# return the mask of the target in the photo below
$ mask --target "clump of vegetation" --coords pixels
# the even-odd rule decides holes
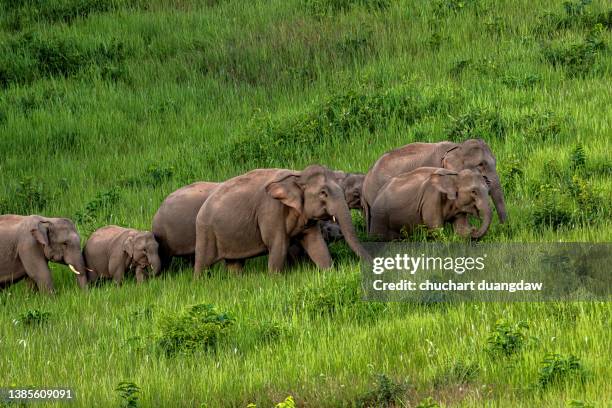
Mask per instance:
[[[160,186],[173,178],[175,171],[174,167],[170,166],[161,166],[151,163],[141,175],[127,178],[121,183],[128,187],[146,187],[155,188]]]
[[[169,357],[182,353],[191,353],[200,350],[206,351],[215,349],[220,339],[227,334],[228,330],[236,320],[226,312],[219,312],[213,304],[199,304],[190,307],[176,314],[166,315],[158,321],[158,332],[155,338],[155,343],[162,353]]]
[[[534,31],[538,34],[551,35],[559,31],[571,29],[591,29],[599,23],[608,29],[612,28],[612,9],[598,13],[592,12],[588,6],[592,3],[592,0],[576,0],[574,1],[567,1],[563,2],[563,12],[549,12],[542,15],[539,22]]]
[[[573,224],[572,212],[567,207],[567,205],[560,196],[560,189],[549,184],[541,185],[537,194],[537,200],[531,215],[531,221],[534,228],[539,229],[549,227],[556,230],[564,226],[568,226]]]
[[[119,201],[120,195],[118,188],[114,187],[106,191],[98,193],[95,198],[86,204],[84,208],[76,213],[74,217],[75,222],[82,225],[87,231],[92,231],[96,228],[106,223],[110,222],[110,212]]]
[[[466,10],[470,10],[474,11],[478,15],[482,11],[482,7],[481,0],[437,0],[433,2],[433,15],[438,18],[440,18],[458,14]]]
[[[138,408],[138,402],[141,390],[139,386],[132,382],[120,382],[115,390],[118,392],[121,400],[121,408]]]
[[[251,327],[251,331],[253,339],[260,343],[270,343],[276,341],[282,337],[288,334],[289,331],[287,326],[280,322],[272,320],[264,320],[262,321],[258,321],[252,322]]]
[[[569,408],[595,408],[595,405],[589,402],[587,402],[580,400],[574,400],[574,399],[569,401],[567,405],[568,407]]]
[[[491,354],[500,354],[506,356],[511,356],[520,350],[523,346],[527,338],[525,331],[530,327],[525,321],[520,321],[514,324],[504,319],[500,319],[495,324],[493,331],[489,336],[487,340],[488,350]]]
[[[604,29],[602,24],[597,24],[590,32],[584,41],[568,44],[565,42],[561,42],[544,46],[543,51],[543,56],[552,66],[563,68],[569,77],[577,77],[584,76],[593,70],[599,57],[607,48],[604,35]]]
[[[367,408],[372,407],[392,407],[403,404],[402,397],[408,387],[405,383],[395,381],[384,373],[376,374],[372,389],[366,392],[358,398],[355,405],[358,407]]]
[[[0,48],[0,87],[7,87],[12,84],[30,83],[38,79],[57,76],[62,77],[74,76],[88,67],[97,71],[102,75],[114,70],[123,63],[129,53],[123,41],[113,39],[108,42],[92,43],[83,42],[74,37],[55,35],[46,35],[36,32],[29,32],[9,38]]]
[[[498,167],[501,181],[502,182],[503,190],[507,193],[514,191],[524,177],[524,174],[522,162],[514,155],[510,155],[503,163],[498,163]]]
[[[462,141],[466,139],[479,137],[487,140],[499,138],[503,138],[506,134],[507,126],[506,122],[498,111],[494,111],[487,109],[474,108],[455,117],[451,116],[446,129],[446,132],[452,141]]]
[[[428,397],[420,401],[416,406],[416,408],[440,408],[440,406],[432,397]]]
[[[433,382],[434,387],[437,388],[451,384],[468,384],[473,382],[479,374],[480,369],[477,363],[467,363],[463,360],[459,360],[454,362],[451,366],[445,368],[442,373],[435,378]]]
[[[51,195],[46,188],[44,184],[33,177],[26,177],[21,179],[15,188],[9,194],[9,198],[0,199],[0,213],[5,214],[10,214],[27,215],[39,213],[43,211],[47,204],[51,199]]]
[[[520,127],[522,136],[528,141],[546,141],[557,138],[573,129],[573,123],[567,118],[562,117],[553,111],[547,110],[541,111],[531,111],[524,115],[519,121],[518,126]]]
[[[536,85],[539,84],[542,80],[541,76],[536,74],[527,74],[521,75],[505,74],[500,76],[501,83],[509,87],[516,88],[532,88]]]
[[[346,12],[353,8],[358,7],[371,11],[379,11],[387,9],[390,3],[390,0],[303,0],[304,5],[311,14],[318,17],[323,17],[336,14],[340,12]]]
[[[24,326],[36,326],[41,325],[48,322],[51,315],[51,313],[46,311],[42,311],[37,309],[30,309],[18,315],[14,320],[15,324],[20,324]]]
[[[542,361],[542,367],[539,373],[538,380],[538,385],[541,389],[545,389],[551,386],[560,384],[569,380],[576,382],[583,383],[587,380],[587,371],[578,357],[571,355],[565,356],[558,354],[548,354]]]
[[[432,100],[430,104],[419,94],[413,90],[404,88],[385,90],[369,90],[362,88],[356,91],[350,91],[333,94],[306,112],[286,118],[275,119],[268,116],[255,120],[253,128],[248,132],[249,137],[235,142],[231,147],[228,154],[238,162],[251,162],[258,166],[267,167],[286,162],[288,158],[300,157],[313,155],[313,147],[335,138],[339,140],[346,139],[358,132],[365,131],[374,132],[388,126],[392,121],[408,124],[412,124],[431,110],[440,108],[438,100]]]
[[[294,400],[292,396],[287,396],[285,400],[280,402],[275,405],[275,408],[296,408],[296,405]]]

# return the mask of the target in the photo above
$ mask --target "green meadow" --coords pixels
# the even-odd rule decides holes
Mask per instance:
[[[612,9],[607,1],[379,0],[0,0],[0,212],[73,218],[84,240],[98,227],[113,223],[147,230],[161,201],[172,191],[195,180],[221,181],[257,167],[302,168],[313,163],[352,172],[365,172],[383,152],[411,142],[483,138],[495,152],[509,215],[506,225],[495,219],[483,242],[612,242]],[[190,265],[175,261],[170,271],[139,286],[131,278],[120,287],[102,283],[82,293],[67,267],[52,264],[57,295],[41,296],[20,283],[0,292],[0,386],[71,387],[77,397],[71,406],[242,407],[248,406],[358,407],[605,407],[612,401],[610,302],[415,304],[361,302],[359,261],[342,242],[331,245],[335,266],[326,272],[305,261],[277,275],[267,274],[265,257],[251,260],[240,275],[215,265],[210,275],[194,282]],[[460,242],[449,228],[405,239]],[[363,220],[356,211],[353,219],[364,241]]]

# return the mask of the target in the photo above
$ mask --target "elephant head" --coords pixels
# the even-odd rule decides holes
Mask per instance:
[[[488,184],[490,189],[490,194],[493,200],[499,218],[502,223],[507,219],[504,197],[499,177],[496,171],[496,159],[488,145],[482,139],[469,139],[446,152],[442,161],[442,167],[450,170],[459,171],[465,169],[476,170],[480,172]]]
[[[124,250],[127,254],[131,262],[131,266],[132,266],[143,271],[150,266],[153,276],[157,275],[161,269],[161,262],[158,251],[158,244],[154,237],[153,233],[148,231],[143,232],[139,231],[132,234],[124,241]]]
[[[43,219],[37,222],[31,230],[31,234],[42,247],[46,260],[67,265],[77,276],[78,283],[81,288],[85,288],[87,284],[87,271],[81,250],[80,241],[80,237],[74,224],[70,220],[61,218],[57,219]]]
[[[489,202],[489,187],[485,179],[479,172],[470,170],[463,170],[458,173],[447,171],[449,170],[441,169],[431,175],[430,182],[440,192],[444,193],[452,205],[448,215],[469,214],[481,218],[482,222],[479,229],[472,228],[470,234],[472,238],[478,239],[485,235],[489,228],[492,216],[492,212]]]
[[[365,178],[365,174],[359,173],[348,173],[346,177],[342,180],[340,184],[344,192],[345,198],[347,204],[350,209],[361,209],[361,199],[363,183]]]
[[[359,241],[353,226],[350,211],[345,198],[344,192],[340,185],[334,172],[322,166],[312,165],[301,172],[281,176],[267,185],[266,190],[271,196],[297,211],[300,216],[308,220],[326,220],[333,219],[337,221],[344,237],[351,249],[364,260],[369,261],[371,258]]]

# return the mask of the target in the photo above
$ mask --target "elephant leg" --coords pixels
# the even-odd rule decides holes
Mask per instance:
[[[268,264],[268,268],[270,272],[279,272],[282,270],[286,260],[289,246],[289,240],[287,236],[279,234],[268,248],[269,253]]]
[[[112,277],[114,281],[117,285],[121,285],[125,272],[126,267],[125,262],[125,257],[121,256],[111,256],[109,263],[109,272]]]
[[[453,225],[455,233],[461,236],[466,237],[470,235],[471,229],[470,225],[468,221],[468,216],[465,214],[459,214],[455,219],[453,222]]]
[[[244,260],[227,260],[226,258],[225,262],[226,268],[231,271],[237,273],[242,271],[244,267]]]
[[[381,239],[386,240],[391,240],[393,235],[394,235],[389,228],[388,221],[388,217],[378,212],[374,212],[374,213],[371,217],[370,227],[368,232],[370,236]]]
[[[54,292],[54,287],[51,272],[48,266],[48,261],[42,255],[36,254],[34,255],[29,254],[21,257],[22,262],[27,275],[31,279],[35,282],[39,291],[41,292],[50,294]]]
[[[213,232],[207,231],[203,231],[203,234],[197,234],[196,241],[195,255],[194,272],[194,278],[198,278],[201,276],[202,270],[210,268],[217,260],[217,253],[216,238]]]
[[[327,269],[331,267],[332,263],[331,254],[330,256],[329,250],[318,226],[317,227],[308,229],[301,240],[302,247],[304,248],[308,255],[317,266],[322,269]]]

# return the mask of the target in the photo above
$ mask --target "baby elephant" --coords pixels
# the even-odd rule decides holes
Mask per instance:
[[[453,221],[455,232],[463,236],[469,235],[473,238],[480,238],[487,232],[491,222],[492,212],[489,202],[489,188],[484,177],[476,170],[464,170],[457,172],[441,168],[421,167],[411,172],[392,177],[379,191],[372,207],[372,234],[388,240],[399,238],[402,228],[411,229],[418,225],[423,224],[430,228],[442,227],[446,221]],[[470,226],[468,220],[468,214],[482,219],[481,227],[477,229]]]
[[[151,232],[125,228],[113,225],[104,227],[95,231],[88,240],[84,249],[84,257],[89,270],[89,281],[95,280],[99,277],[112,278],[117,284],[121,284],[125,271],[134,268],[137,282],[142,283],[145,277],[145,269],[151,268],[153,276],[157,275],[162,267],[158,253],[158,244]]]

